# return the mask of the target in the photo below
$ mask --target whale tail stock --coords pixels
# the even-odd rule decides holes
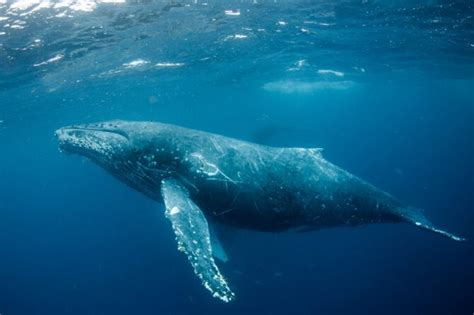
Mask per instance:
[[[443,236],[456,241],[464,241],[467,239],[452,234],[446,231],[436,228],[424,215],[421,209],[416,208],[412,207],[405,208],[401,208],[399,209],[401,217],[403,218],[403,220],[418,227]]]

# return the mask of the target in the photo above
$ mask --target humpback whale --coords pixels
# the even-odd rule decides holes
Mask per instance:
[[[152,199],[165,204],[165,216],[170,222],[175,234],[179,250],[185,253],[195,273],[213,296],[225,302],[231,301],[235,296],[219,269],[214,258],[224,261],[228,258],[215,232],[214,225],[273,232],[280,232],[293,230],[310,231],[331,227],[352,226],[375,223],[408,223],[425,230],[436,233],[456,241],[464,240],[436,227],[417,209],[405,206],[394,197],[324,159],[320,148],[285,148],[264,146],[219,135],[172,125],[154,122],[111,121],[93,124],[75,125],[61,128],[56,131],[60,150],[85,156],[105,169],[118,179]]]

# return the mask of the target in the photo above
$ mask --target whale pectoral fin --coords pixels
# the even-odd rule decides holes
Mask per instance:
[[[215,227],[214,227],[212,223],[208,224],[210,235],[211,244],[212,248],[213,256],[218,259],[222,262],[224,262],[224,263],[228,261],[228,257],[218,237],[218,234]]]
[[[178,243],[178,250],[182,251],[187,255],[188,259],[192,266],[196,275],[201,279],[203,285],[211,292],[213,296],[218,298],[227,303],[234,298],[234,294],[230,289],[226,281],[220,272],[213,258],[213,249],[211,245],[211,239],[208,224],[204,215],[197,205],[190,199],[188,191],[179,181],[172,179],[166,179],[162,181],[161,192],[166,208],[165,214],[166,218],[170,220]]]

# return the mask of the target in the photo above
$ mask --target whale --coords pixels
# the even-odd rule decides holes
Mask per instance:
[[[218,267],[216,260],[225,262],[228,258],[218,232],[224,228],[248,229],[266,232],[305,231],[314,231],[326,228],[347,227],[379,223],[407,223],[458,242],[464,239],[436,227],[426,218],[422,210],[407,206],[391,195],[326,160],[320,148],[274,147],[257,144],[220,135],[159,122],[127,121],[114,121],[75,125],[60,128],[56,132],[60,150],[86,157],[132,188],[165,206],[164,216],[168,219],[174,232],[178,249],[186,255],[195,273],[212,296],[226,302],[233,300],[235,295]]]

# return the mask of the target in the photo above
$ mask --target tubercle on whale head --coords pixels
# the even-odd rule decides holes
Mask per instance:
[[[55,133],[59,141],[60,150],[66,153],[74,153],[88,158],[106,168],[130,168],[137,164],[144,166],[148,169],[153,168],[159,168],[160,164],[167,163],[170,157],[168,157],[169,151],[170,136],[166,125],[158,123],[125,121],[116,120],[91,124],[72,125],[58,129]]]
[[[66,126],[55,131],[59,144],[60,150],[67,153],[73,153],[87,157],[97,162],[111,160],[115,158],[119,155],[125,155],[131,149],[130,136],[123,128],[120,128],[119,122],[110,122],[106,123],[88,124]]]

